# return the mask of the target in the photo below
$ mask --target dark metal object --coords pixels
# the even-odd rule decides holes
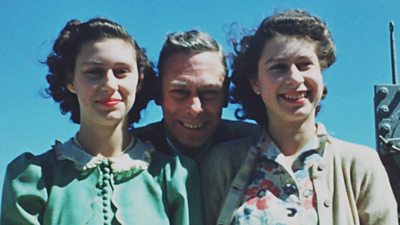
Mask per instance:
[[[375,119],[376,141],[378,152],[388,174],[390,182],[398,204],[398,214],[400,219],[400,87],[397,83],[396,55],[394,35],[394,23],[390,22],[389,26],[390,30],[391,63],[392,73],[392,84],[380,85],[375,85],[374,105],[375,109]]]
[[[397,76],[396,59],[396,52],[394,36],[394,23],[392,20],[389,25],[390,33],[390,38],[391,56],[392,74],[392,80],[393,84],[397,84]]]
[[[400,118],[400,86],[397,82],[396,55],[394,33],[394,23],[391,21],[389,25],[390,33],[391,60],[392,72],[392,80],[393,84],[379,85],[375,85],[375,94],[374,98],[375,114],[375,124],[377,147],[379,154],[382,155],[398,153],[399,157],[400,158],[400,124],[399,126]],[[400,165],[400,159],[399,160],[399,167]]]

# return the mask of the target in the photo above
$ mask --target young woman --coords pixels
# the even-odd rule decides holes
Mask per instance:
[[[375,151],[366,147],[342,141],[329,136],[322,124],[316,122],[316,115],[319,111],[320,103],[326,93],[321,72],[335,62],[334,44],[326,24],[318,18],[304,11],[288,10],[264,19],[254,34],[244,37],[233,63],[233,99],[242,106],[238,116],[255,120],[265,130],[259,137],[227,143],[214,149],[205,161],[202,171],[204,176],[203,183],[205,206],[206,224],[249,224],[253,225],[262,224],[274,225],[283,224],[305,224],[309,225],[378,224],[385,225],[397,223],[396,203],[386,173]]]
[[[80,124],[79,130],[76,135],[64,143],[58,142],[46,153],[36,156],[29,153],[22,154],[9,164],[7,169],[3,193],[1,216],[1,224],[94,224],[160,224],[188,224],[188,208],[184,186],[175,174],[179,174],[180,165],[152,151],[153,147],[132,136],[129,127],[140,118],[140,110],[146,106],[149,98],[146,85],[154,78],[154,71],[144,52],[123,27],[109,20],[101,18],[95,18],[83,23],[76,20],[69,21],[59,35],[46,62],[49,68],[47,79],[49,85],[47,92],[59,104],[63,114],[70,113],[73,122]]]

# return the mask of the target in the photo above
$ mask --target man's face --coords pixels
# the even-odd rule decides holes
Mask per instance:
[[[220,121],[222,109],[225,103],[225,90],[224,85],[225,73],[223,65],[221,61],[221,54],[217,52],[207,51],[199,53],[177,53],[168,58],[163,69],[161,104],[163,111],[165,128],[169,136],[175,142],[185,147],[192,148],[202,147],[210,141],[213,136],[217,126]]]

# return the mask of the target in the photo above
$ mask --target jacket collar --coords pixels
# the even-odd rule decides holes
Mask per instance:
[[[317,138],[309,140],[307,144],[299,151],[304,152],[305,152],[309,150],[316,150],[322,157],[324,153],[324,148],[325,142],[330,142],[330,138],[324,125],[320,123],[316,123],[316,132]],[[279,149],[269,136],[267,132],[263,131],[260,136],[258,141],[256,147],[259,151],[262,151],[258,154],[262,154],[265,156],[270,159],[274,159],[281,153]]]
[[[119,173],[133,171],[141,171],[147,169],[150,163],[151,159],[151,153],[154,152],[154,147],[148,143],[144,143],[140,140],[136,138],[134,139],[137,140],[129,144],[122,155],[110,158],[107,158],[103,156],[93,156],[84,151],[76,141],[74,141],[74,138],[72,138],[64,143],[57,141],[53,147],[55,150],[57,159],[61,161],[64,160],[70,161],[75,164],[75,168],[79,171],[86,171],[97,167],[104,162],[109,162],[114,173]]]

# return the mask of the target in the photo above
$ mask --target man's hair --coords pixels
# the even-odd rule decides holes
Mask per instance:
[[[206,33],[195,30],[189,30],[191,31],[180,32],[176,32],[168,34],[160,53],[157,67],[158,69],[157,84],[155,101],[159,102],[161,98],[162,81],[166,68],[168,59],[175,54],[180,53],[193,54],[199,53],[206,52],[210,51],[219,53],[221,57],[221,65],[223,66],[224,70],[225,79],[224,84],[226,96],[228,96],[229,90],[229,80],[227,76],[228,72],[225,54],[221,45],[214,39]]]

